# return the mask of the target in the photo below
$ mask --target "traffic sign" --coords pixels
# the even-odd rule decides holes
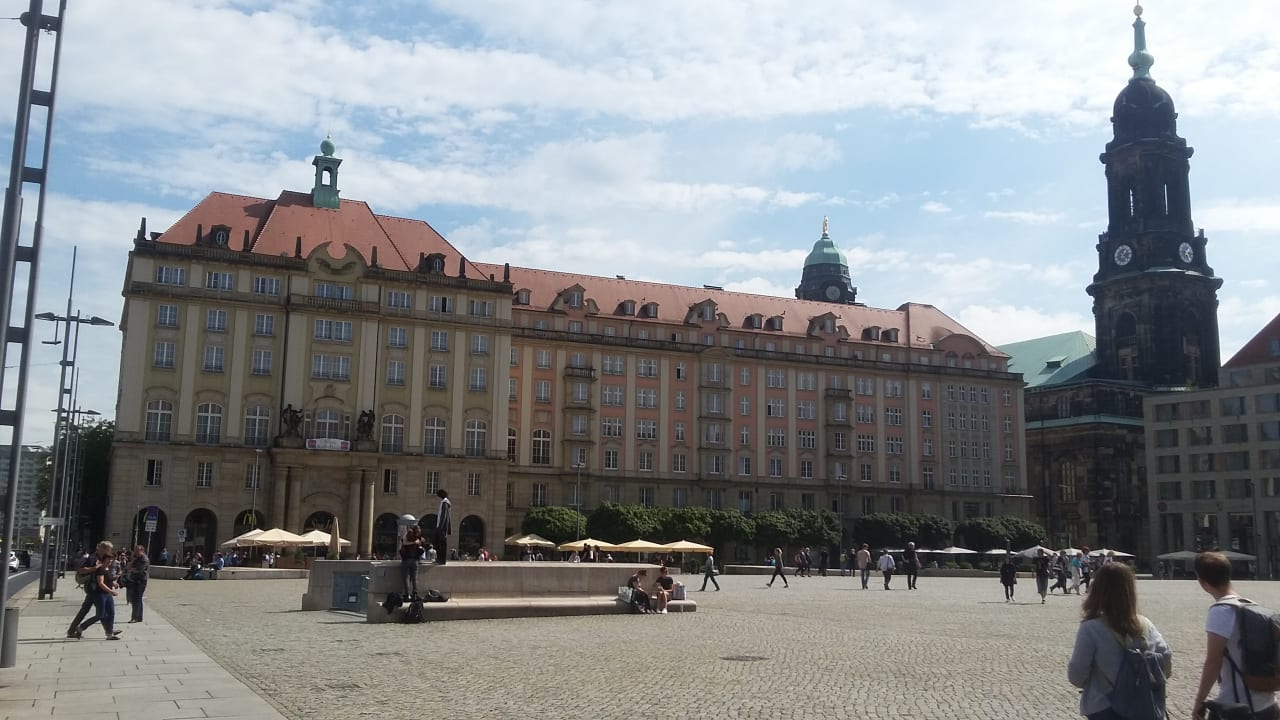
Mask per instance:
[[[157,527],[159,510],[158,506],[152,505],[147,508],[144,526],[144,532],[152,533],[156,531]]]
[[[43,526],[62,526],[64,523],[64,518],[45,516],[40,518],[39,524]]]
[[[179,528],[177,531],[177,540],[181,543],[186,541],[187,537],[187,532],[186,528]]]

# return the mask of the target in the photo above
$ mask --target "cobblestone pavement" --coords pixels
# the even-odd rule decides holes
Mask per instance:
[[[1018,584],[1018,604],[1005,604],[997,579],[921,578],[918,591],[908,591],[899,577],[893,591],[861,590],[853,578],[791,578],[791,588],[765,588],[763,576],[721,576],[722,592],[692,592],[699,612],[684,615],[608,616],[370,625],[348,614],[297,611],[306,581],[152,582],[148,603],[214,659],[295,718],[619,718],[656,714],[666,718],[962,718],[966,720],[1076,718],[1078,695],[1064,678],[1080,610],[1077,596],[1053,596],[1042,606],[1029,579]],[[1209,600],[1193,581],[1143,581],[1138,584],[1142,608],[1174,647],[1175,669],[1170,692],[1170,717],[1187,717],[1204,649],[1203,619]],[[1241,591],[1258,601],[1280,609],[1280,583],[1240,583]]]

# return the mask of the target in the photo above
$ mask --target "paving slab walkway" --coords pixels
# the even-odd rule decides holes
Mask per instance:
[[[152,608],[147,609],[144,623],[128,624],[129,608],[121,591],[117,613],[123,633],[120,641],[107,641],[98,625],[89,629],[81,640],[66,639],[65,632],[84,595],[72,585],[63,581],[53,599],[37,600],[35,583],[17,594],[10,606],[21,608],[16,667],[0,669],[0,719],[25,720],[32,718],[138,720],[173,720],[191,718],[241,718],[259,720],[283,720],[284,716],[206,654]]]

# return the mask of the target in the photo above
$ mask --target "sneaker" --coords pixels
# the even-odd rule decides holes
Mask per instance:
[[[78,628],[69,630],[66,635],[68,639],[82,639],[82,632]]]
[[[113,641],[117,641],[121,639],[118,633],[117,634],[113,634],[106,636],[105,640]]]
[[[121,635],[123,631],[121,630],[114,630],[109,634],[112,638],[117,637]]]
[[[659,614],[668,614],[668,610],[665,608],[664,608],[659,611]]]

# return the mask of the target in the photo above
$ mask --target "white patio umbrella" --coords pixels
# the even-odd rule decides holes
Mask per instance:
[[[1032,558],[1039,556],[1042,552],[1050,554],[1056,554],[1056,551],[1040,545],[1036,545],[1018,552],[1017,554],[1023,557]]]
[[[1136,556],[1122,551],[1105,548],[1100,548],[1089,553],[1089,557],[1098,557],[1108,555],[1119,558],[1132,558]]]
[[[260,529],[254,529],[233,538],[221,544],[221,547],[227,548],[234,547],[253,546],[252,540],[257,536],[264,532]]]
[[[1013,553],[1007,549],[1001,549],[997,548],[995,549],[991,549],[981,554],[995,556],[1002,556]]]
[[[279,528],[275,528],[270,530],[265,531],[252,539],[252,545],[262,547],[293,546],[305,545],[310,544],[300,536],[285,530]]]
[[[1256,561],[1256,556],[1229,550],[1224,550],[1219,552],[1229,560],[1234,562],[1237,561]]]
[[[1193,560],[1197,557],[1198,553],[1187,550],[1181,550],[1162,554],[1157,556],[1157,560],[1175,560],[1179,561],[1184,560]]]
[[[928,552],[933,553],[954,555],[967,554],[978,554],[977,551],[955,546],[950,546],[948,547],[936,550],[925,550],[919,552]]]
[[[316,546],[329,546],[333,537],[329,534],[318,529],[314,529],[299,536],[308,542],[304,544]],[[339,538],[339,544],[342,546],[351,546],[351,541]]]

